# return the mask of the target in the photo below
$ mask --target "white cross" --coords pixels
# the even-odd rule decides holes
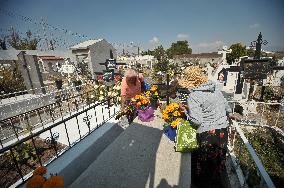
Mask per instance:
[[[227,63],[226,60],[226,55],[227,53],[231,53],[232,51],[232,49],[229,49],[228,51],[227,46],[223,46],[222,50],[217,52],[219,53],[217,54],[222,54],[222,62],[225,62],[222,64],[226,64]]]

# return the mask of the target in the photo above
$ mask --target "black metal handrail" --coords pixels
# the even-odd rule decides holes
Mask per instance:
[[[7,125],[7,127],[9,127],[8,125],[11,125],[13,131],[14,132],[9,135],[4,136],[4,140],[0,139],[0,144],[3,148],[3,142],[1,141],[5,140],[6,141],[15,137],[19,140],[19,134],[21,134],[22,133],[24,129],[19,131],[17,131],[17,129],[21,129],[21,127],[16,127],[14,121],[20,121],[22,116],[23,120],[23,121],[27,121],[27,125],[33,129],[37,127],[40,123],[44,128],[44,123],[45,123],[52,121],[54,122],[54,117],[56,113],[54,109],[51,109],[54,107],[60,110],[60,116],[63,116],[63,113],[65,113],[62,109],[61,103],[62,105],[66,100],[68,105],[67,114],[69,109],[69,113],[70,115],[72,110],[71,110],[69,102],[72,99],[77,99],[78,97],[82,98],[78,101],[83,100],[83,95],[87,96],[87,101],[89,101],[89,94],[95,91],[95,89],[86,92],[73,95],[70,94],[72,93],[64,93],[60,92],[58,93],[59,97],[56,102],[46,105],[36,109],[31,110],[21,114],[14,116],[1,120],[0,121],[3,125]],[[30,118],[32,117],[35,112],[38,117],[39,117],[40,122],[39,122],[35,125],[30,122]],[[42,117],[41,113],[45,114],[49,117],[48,119]],[[79,104],[75,103],[76,108],[78,111],[78,105]],[[46,120],[43,121],[43,119],[47,119]],[[72,107],[72,102],[71,105]]]
[[[50,144],[52,149],[55,151],[55,156],[53,156],[50,162],[54,160],[60,156],[68,150],[75,145],[85,137],[100,127],[116,115],[119,111],[116,112],[115,107],[114,108],[113,114],[111,114],[111,110],[110,108],[111,104],[111,100],[118,96],[114,96],[112,97],[108,97],[104,100],[99,102],[100,103],[91,104],[86,108],[76,113],[65,118],[62,117],[62,120],[56,122],[50,126],[40,130],[35,133],[33,133],[22,139],[15,142],[10,145],[0,149],[0,155],[4,154],[4,153],[9,151],[9,154],[17,170],[16,170],[20,177],[23,183],[28,179],[24,179],[24,175],[22,169],[21,171],[20,163],[17,159],[15,155],[15,148],[26,142],[30,140],[32,141],[32,145],[35,150],[36,154],[36,158],[40,165],[44,165],[43,164],[42,160],[35,142],[35,138],[42,134],[46,132],[50,132],[50,136],[51,140]],[[57,148],[54,136],[52,129],[60,125],[64,125],[69,147],[65,148],[59,152]],[[77,122],[78,130],[80,137],[78,141],[78,139],[70,143],[69,133],[66,126],[66,122],[76,117]],[[106,103],[108,110],[108,118],[105,118],[104,115],[103,106],[102,111],[103,116],[102,118],[102,122],[98,123],[97,118],[97,112],[95,109],[98,106],[101,106]],[[78,120],[78,116],[84,114],[85,112],[87,119],[83,118],[83,122],[87,124],[89,131],[85,130],[87,133],[82,136]],[[91,129],[90,124],[89,116],[87,112],[92,109],[95,110],[96,122],[96,126]]]
[[[32,113],[40,109],[45,108],[50,106],[55,105],[61,102],[68,101],[70,99],[78,97],[82,95],[83,94],[77,94],[79,95],[74,95],[74,96],[67,98],[62,99],[64,100],[57,101],[53,103],[47,104],[49,105],[42,106],[39,108],[28,111],[21,114],[17,115],[1,120],[0,121],[5,121],[5,120],[17,118],[19,116],[25,114],[23,115],[27,114]],[[95,90],[90,90],[92,91],[85,92],[88,93],[92,92]]]
[[[0,154],[5,152],[16,146],[20,145],[20,144],[29,140],[51,129],[69,120],[74,118],[75,117],[88,111],[89,110],[106,102],[111,103],[109,102],[108,101],[115,97],[113,97],[108,98],[108,99],[89,107],[83,110],[82,111],[68,117],[55,123],[52,125],[39,131],[24,138],[12,144],[1,149],[0,150]]]

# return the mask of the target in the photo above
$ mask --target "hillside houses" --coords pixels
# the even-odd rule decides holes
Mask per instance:
[[[212,65],[213,64],[217,64],[222,61],[222,55],[217,53],[218,52],[213,52],[215,53],[207,53],[193,54],[175,55],[173,58],[173,60],[176,64],[177,62],[179,66],[181,66],[185,63],[197,64],[202,66],[206,66],[207,62],[208,63]]]

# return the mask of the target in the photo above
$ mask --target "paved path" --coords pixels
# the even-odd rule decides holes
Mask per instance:
[[[72,188],[83,187],[110,188],[119,187],[131,188],[154,187],[162,188],[181,187],[190,187],[191,179],[191,156],[189,153],[183,154],[174,151],[174,143],[169,140],[163,133],[162,129],[163,121],[160,113],[156,110],[156,116],[154,121],[146,123],[142,122],[136,118],[132,124],[128,127],[125,130],[113,143],[109,145],[93,163],[75,180],[71,186]]]

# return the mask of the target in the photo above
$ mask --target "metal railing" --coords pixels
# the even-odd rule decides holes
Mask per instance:
[[[86,92],[82,91],[74,92],[74,88],[69,89],[63,90],[58,91],[53,99],[54,102],[47,105],[42,106],[39,108],[32,109],[24,113],[7,118],[0,121],[0,148],[10,144],[12,142],[19,139],[23,138],[23,135],[27,135],[27,133],[32,134],[41,128],[41,129],[48,125],[48,123],[52,124],[59,120],[57,119],[67,114],[71,115],[73,111],[77,111],[81,108],[83,108],[92,102],[99,102],[95,101],[91,98],[91,94],[96,91],[94,89]]]
[[[85,105],[83,109],[77,110],[74,114],[70,111],[69,115],[65,116],[61,114],[62,118],[57,121],[53,121],[52,125],[43,128],[34,132],[31,132],[28,136],[18,139],[15,143],[5,146],[0,149],[0,174],[1,176],[0,185],[6,187],[11,185],[20,179],[23,184],[29,177],[29,174],[38,166],[47,164],[56,159],[88,135],[111,119],[119,112],[118,107],[112,104],[115,97],[107,97],[103,101],[91,104]]]
[[[62,90],[57,92],[57,95],[50,97],[52,102],[47,105],[40,105],[40,107],[34,109],[32,108],[25,112],[2,120],[0,121],[1,125],[0,127],[1,129],[0,145],[3,147],[3,142],[6,142],[7,139],[15,137],[19,140],[19,135],[25,130],[29,130],[31,134],[32,131],[40,126],[44,127],[44,125],[50,122],[54,122],[57,118],[68,113],[70,114],[73,110],[78,110],[80,101],[83,105],[82,97],[81,99],[82,94],[73,95],[72,93],[67,91],[73,91],[71,90]],[[75,99],[74,104],[70,101]],[[5,112],[10,114],[10,111]],[[27,109],[27,106],[23,107]]]
[[[280,103],[275,103],[253,102],[245,102],[248,104],[241,104],[245,107],[249,107],[250,109],[243,109],[244,115],[240,122],[233,121],[230,131],[229,137],[230,137],[228,145],[230,155],[240,183],[242,187],[252,186],[256,186],[274,188],[275,186],[270,177],[264,166],[253,147],[246,136],[240,126],[258,128],[267,128],[278,133],[280,137],[284,138],[283,131],[278,127],[283,125],[283,118],[280,118],[284,115],[281,109],[284,105]],[[237,102],[230,101],[233,111],[237,105],[241,105]],[[267,116],[272,113],[274,113],[272,117],[277,117],[275,118],[267,120]],[[282,125],[278,125],[279,122]]]
[[[0,106],[1,111],[0,112],[0,119],[8,118],[8,117],[12,115],[12,116],[26,112],[25,110],[28,109],[34,109],[54,102],[54,97],[58,95],[58,94],[62,95],[68,93],[80,90],[80,88],[86,85],[87,84],[82,84],[82,85],[74,87],[68,87],[64,89],[56,90],[58,89],[51,90],[45,94],[30,94],[20,95],[16,97],[7,98],[5,99],[1,99]],[[25,108],[21,107],[25,105]]]

